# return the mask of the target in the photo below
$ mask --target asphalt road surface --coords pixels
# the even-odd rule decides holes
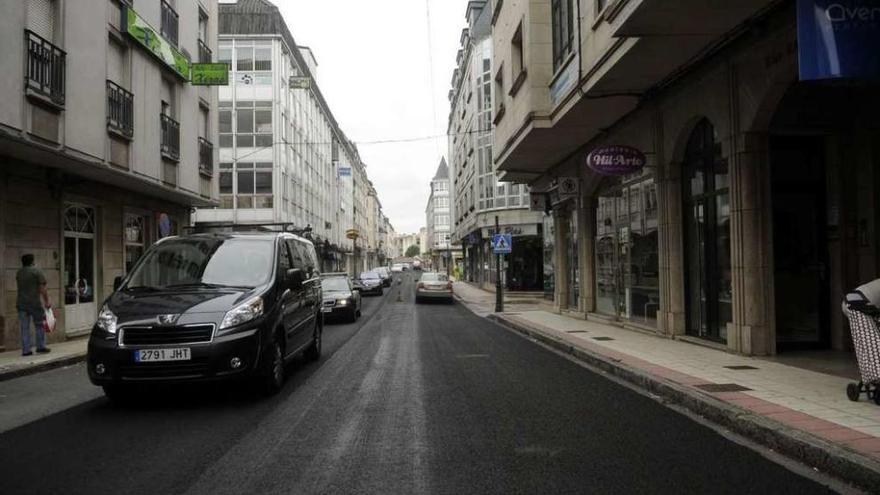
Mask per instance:
[[[407,275],[381,298],[365,298],[364,316],[357,324],[325,326],[324,357],[317,363],[291,365],[288,384],[278,396],[268,399],[241,388],[215,387],[202,391],[162,389],[146,394],[137,405],[124,407],[113,405],[88,383],[82,365],[0,383],[0,494],[38,493],[57,494],[428,493],[761,493],[805,495],[843,489],[797,465],[777,461],[649,398],[472,314],[460,304],[414,305],[412,277]]]

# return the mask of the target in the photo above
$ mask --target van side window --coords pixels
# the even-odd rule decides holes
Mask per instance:
[[[292,240],[286,240],[285,242],[289,249],[292,256],[292,267],[296,269],[300,269],[306,271],[305,267],[306,268],[296,241]]]
[[[307,258],[308,261],[306,262],[310,269],[314,270],[314,276],[318,276],[320,271],[320,266],[317,259],[315,248],[311,245],[307,244],[303,244],[302,247],[305,254],[304,258]]]
[[[293,263],[289,248],[288,247],[286,242],[281,242],[278,247],[280,255],[279,256],[280,269],[282,274],[286,273],[289,269],[293,268]]]

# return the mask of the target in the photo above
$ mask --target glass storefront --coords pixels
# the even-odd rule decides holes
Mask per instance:
[[[727,324],[732,321],[732,282],[730,248],[730,203],[728,162],[722,155],[722,146],[713,125],[705,119],[697,125],[690,138],[686,151],[683,174],[683,215],[685,246],[685,273],[687,312],[687,334],[726,343],[727,333]]]
[[[599,313],[645,325],[655,327],[660,304],[659,291],[659,269],[658,202],[657,185],[648,172],[622,178],[609,179],[598,195],[596,207],[595,267],[596,273],[596,306]]]
[[[555,233],[554,220],[553,216],[545,213],[543,223],[543,276],[544,298],[553,301],[555,297],[555,274],[554,270],[555,262],[554,254],[555,246]]]

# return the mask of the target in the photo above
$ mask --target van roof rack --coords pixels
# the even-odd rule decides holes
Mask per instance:
[[[181,229],[188,234],[221,233],[256,232],[266,232],[289,233],[301,236],[307,238],[311,237],[312,229],[310,225],[304,228],[299,227],[292,223],[203,223],[192,226],[188,226]]]

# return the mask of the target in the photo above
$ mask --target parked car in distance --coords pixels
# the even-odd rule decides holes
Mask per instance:
[[[381,266],[383,267],[378,267],[373,270],[380,275],[383,282],[383,287],[391,287],[393,279],[390,269],[387,267]]]
[[[391,272],[396,273],[400,273],[404,271],[404,265],[399,263],[395,264],[393,264],[391,268]]]
[[[359,278],[363,287],[361,291],[363,295],[383,295],[383,283],[379,274],[374,271],[361,273]]]
[[[87,369],[91,383],[104,387],[105,394],[112,399],[132,398],[130,385],[146,382],[193,382],[252,378],[267,394],[278,392],[285,381],[285,363],[302,353],[310,360],[317,360],[321,353],[323,322],[321,310],[322,290],[316,252],[311,241],[286,233],[230,234],[191,235],[164,239],[151,246],[125,278],[119,277],[114,283],[115,290],[100,310],[88,344]]]
[[[322,311],[325,317],[340,317],[349,322],[354,322],[361,316],[362,302],[360,291],[353,286],[350,278],[347,273],[331,273],[322,275],[322,286],[323,296]]]
[[[453,285],[446,274],[427,272],[421,275],[416,286],[416,291],[415,298],[417,303],[427,300],[432,300],[445,301],[449,303],[454,303],[453,292]]]

